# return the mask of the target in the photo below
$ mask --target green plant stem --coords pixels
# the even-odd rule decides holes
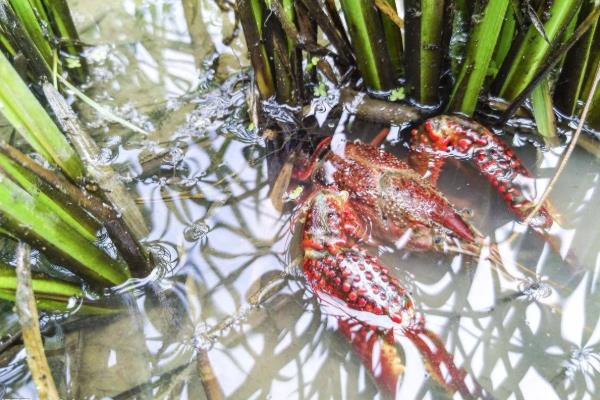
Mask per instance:
[[[85,299],[85,294],[80,285],[50,277],[44,274],[32,272],[32,285],[38,308],[43,309],[50,312],[55,311],[67,312],[74,310],[70,302],[74,298],[82,299],[79,311],[92,314],[105,314],[114,312],[118,308],[116,304],[109,305],[95,304],[90,301]],[[16,294],[17,280],[15,268],[4,264],[0,263],[0,298],[8,301],[15,302],[16,298]]]
[[[52,193],[51,189],[39,181],[36,176],[16,163],[4,154],[0,153],[0,167],[11,179],[17,183],[33,197],[50,209],[62,220],[81,235],[88,241],[92,241],[96,240],[96,233],[99,227],[81,208],[75,206],[64,198],[56,198],[56,192]],[[50,196],[54,193],[54,198]],[[4,145],[0,144],[0,147]]]
[[[397,86],[394,84],[401,78],[404,69],[403,48],[402,36],[400,28],[397,25],[391,18],[383,13],[381,13],[382,22],[389,60],[393,69],[392,77],[393,81],[393,86]],[[395,0],[383,0],[388,4],[392,11],[393,11],[397,14],[396,5]]]
[[[533,79],[541,66],[546,59],[551,47],[532,24],[523,36],[514,42],[510,55],[506,59],[503,67],[497,79],[499,88],[498,94],[509,101],[513,100],[522,92]],[[553,43],[571,19],[581,4],[581,0],[565,0],[561,1],[545,0],[542,6],[550,17],[544,23],[544,30],[548,39]]]
[[[53,258],[96,287],[104,287],[121,283],[130,277],[123,265],[112,259],[92,243],[86,240],[69,226],[58,218],[54,213],[13,182],[2,172],[0,176],[0,211],[3,215],[2,224],[14,232],[16,236],[22,238],[34,247],[42,249],[44,253]]]
[[[299,0],[305,7],[307,11],[307,15],[319,26],[336,51],[338,57],[342,64],[347,67],[354,65],[354,58],[350,49],[349,43],[346,37],[344,31],[339,30],[341,23],[338,17],[331,17],[322,7],[321,3],[317,0]],[[326,1],[327,9],[330,10],[333,6],[330,1]]]
[[[393,86],[392,71],[392,67],[385,46],[381,46],[385,41],[384,30],[379,13],[370,0],[341,0],[342,9],[344,13],[357,63],[362,76],[367,86],[372,89],[379,90],[389,89]]]
[[[448,51],[448,55],[450,59],[450,67],[453,75],[457,76],[464,59],[472,12],[471,1],[465,0],[453,0],[451,3],[451,20],[452,28]]]
[[[537,127],[538,133],[548,140],[553,140],[557,138],[556,126],[556,122],[552,99],[550,91],[550,84],[548,79],[544,79],[533,91],[531,95],[532,108]]]
[[[78,82],[83,83],[87,74],[87,67],[85,59],[81,55],[83,49],[79,42],[79,37],[66,0],[35,0],[38,2],[43,1],[47,9],[50,16],[50,22],[53,28],[55,34],[59,39],[61,43],[67,42],[63,46],[72,61],[66,63],[65,67],[69,72],[69,76]]]
[[[17,59],[21,59],[22,62],[27,65],[30,79],[34,82],[44,78],[49,79],[51,75],[51,68],[49,63],[47,63],[10,5],[7,0],[0,0],[0,25],[4,31],[4,36],[13,49],[12,55]]]
[[[587,33],[579,40],[567,54],[560,76],[557,82],[555,93],[555,103],[560,110],[567,115],[571,116],[576,113],[577,104],[581,97],[583,87],[585,82],[589,77],[588,70],[590,66],[590,62],[594,52],[600,52],[600,29],[598,29],[598,16]],[[591,6],[584,5],[580,11],[579,20],[582,21],[591,11]],[[597,42],[594,44],[595,36]]]
[[[559,64],[563,58],[562,56],[568,52],[580,38],[585,35],[600,15],[600,7],[595,7],[591,13],[579,24],[571,36],[557,49],[549,57],[548,62],[543,65],[530,82],[523,90],[510,104],[510,105],[496,123],[502,124],[512,117],[533,90],[547,75],[547,74]]]
[[[509,6],[506,11],[504,20],[496,45],[492,58],[492,62],[488,72],[489,77],[493,79],[498,75],[499,70],[510,50],[516,31],[516,17],[513,8]]]
[[[406,41],[405,57],[408,88],[411,96],[419,103],[426,105],[436,105],[439,100],[438,88],[442,63],[442,40],[443,34],[445,2],[441,0],[405,0],[406,15],[405,19]]]
[[[16,149],[6,144],[0,144],[0,159],[8,157],[13,162],[31,174],[36,176],[54,191],[54,195],[61,194],[65,199],[64,203],[71,204],[71,211],[85,209],[97,219],[106,229],[108,234],[122,257],[128,265],[133,275],[137,277],[142,277],[147,275],[151,269],[148,255],[144,249],[129,231],[122,218],[119,217],[112,207],[102,202],[92,194],[86,192],[61,177],[42,167]]]
[[[262,98],[268,98],[274,95],[276,91],[274,78],[271,65],[264,43],[263,28],[262,30],[263,22],[264,6],[262,0],[237,0],[238,12],[243,29],[255,76],[256,84]]]
[[[52,49],[46,36],[40,24],[40,20],[38,19],[38,15],[43,18],[43,15],[40,13],[36,14],[29,0],[9,0],[12,7],[18,17],[23,24],[29,35],[32,39],[47,65],[51,65],[52,59]]]
[[[465,58],[450,97],[448,110],[454,112],[460,112],[469,116],[473,114],[488,71],[489,66],[509,3],[509,0],[491,0],[487,1],[478,1],[473,15],[478,15],[477,20],[473,25],[467,46]]]

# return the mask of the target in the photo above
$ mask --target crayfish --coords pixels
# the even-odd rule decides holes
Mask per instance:
[[[395,349],[395,335],[404,335],[419,349],[433,378],[449,393],[459,392],[465,399],[486,395],[476,381],[467,384],[465,370],[457,367],[440,338],[425,328],[425,320],[414,311],[413,300],[394,275],[375,256],[368,253],[367,247],[383,243],[410,250],[445,251],[451,247],[477,253],[482,247],[483,237],[435,186],[445,159],[451,157],[469,160],[496,189],[519,219],[526,220],[535,231],[544,232],[555,223],[548,204],[544,204],[534,216],[528,216],[535,207],[534,179],[511,149],[487,128],[473,121],[458,116],[439,116],[430,119],[412,132],[408,162],[403,161],[378,146],[388,133],[384,130],[369,144],[323,139],[312,154],[301,155],[296,159],[292,173],[294,184],[303,184],[308,190],[303,194],[300,215],[302,229],[300,247],[303,253],[302,267],[306,278],[319,298],[329,297],[341,301],[353,314],[339,318],[339,329],[352,345],[384,393],[394,397],[398,379],[404,368]]]

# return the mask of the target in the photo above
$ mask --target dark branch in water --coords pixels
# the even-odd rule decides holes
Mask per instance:
[[[366,94],[349,89],[342,89],[340,97],[340,104],[344,107],[352,107],[352,112],[359,118],[375,122],[386,124],[400,124],[420,121],[425,115],[416,108],[405,104],[396,103],[372,98]]]

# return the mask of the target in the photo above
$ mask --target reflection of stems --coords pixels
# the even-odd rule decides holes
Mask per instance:
[[[197,355],[197,371],[204,389],[207,400],[219,400],[224,398],[224,394],[218,380],[215,375],[208,356],[208,350],[200,349]]]
[[[38,313],[32,287],[31,273],[29,260],[30,254],[28,245],[20,243],[17,249],[17,277],[16,300],[17,313],[22,330],[22,335],[27,354],[27,362],[38,392],[39,398],[43,400],[48,399],[59,399],[56,387],[52,377],[44,351],[43,344],[39,327]]]

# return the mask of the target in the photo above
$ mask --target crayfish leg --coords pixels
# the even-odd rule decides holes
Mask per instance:
[[[451,157],[470,160],[474,166],[498,191],[514,214],[522,221],[526,219],[535,206],[535,194],[534,181],[530,173],[511,149],[499,138],[484,126],[474,121],[458,116],[439,116],[428,119],[419,129],[412,130],[411,144],[410,165],[421,175],[427,177],[435,184],[438,178],[445,159]],[[553,225],[553,219],[546,203],[529,222],[532,227],[546,229]]]
[[[453,357],[447,350],[442,340],[433,332],[424,328],[421,323],[416,326],[404,329],[403,334],[416,346],[425,362],[426,368],[434,379],[446,392],[451,393],[459,392],[463,398],[468,399],[483,398],[483,390],[475,380],[474,382],[474,388],[470,390],[465,381],[467,374],[463,368],[459,368],[455,365]]]
[[[404,374],[405,368],[397,348],[393,339],[393,334],[391,330],[389,331],[391,335],[382,335],[376,328],[366,325],[359,321],[345,318],[338,318],[338,330],[352,346],[353,350],[358,356],[363,364],[375,381],[379,389],[384,393],[386,397],[395,398],[397,383],[400,377]]]

